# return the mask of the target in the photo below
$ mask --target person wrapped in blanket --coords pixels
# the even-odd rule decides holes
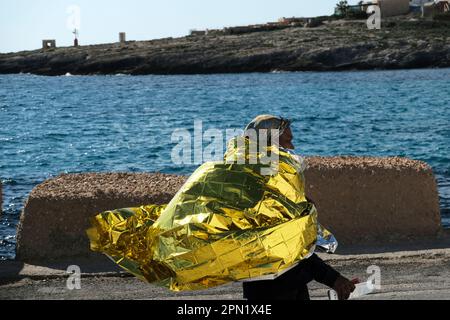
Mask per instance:
[[[92,250],[104,253],[120,266],[143,281],[177,291],[206,289],[236,281],[243,281],[243,296],[249,300],[292,299],[309,299],[307,284],[313,279],[335,289],[340,299],[347,299],[354,288],[354,284],[325,263],[314,253],[316,249],[333,253],[338,243],[333,235],[318,223],[316,207],[305,195],[304,166],[303,159],[293,153],[292,134],[289,120],[271,115],[260,115],[248,124],[242,136],[237,136],[229,141],[223,161],[210,161],[203,164],[193,173],[168,204],[148,204],[138,207],[109,210],[98,214],[92,219],[92,226],[87,232]]]

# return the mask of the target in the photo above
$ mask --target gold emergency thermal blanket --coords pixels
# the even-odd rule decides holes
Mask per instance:
[[[205,163],[198,168],[167,205],[144,205],[140,207],[113,210],[98,214],[93,220],[93,226],[88,231],[92,250],[105,253],[124,269],[145,281],[177,291],[205,289],[233,281],[270,278],[282,273],[312,254],[320,235],[320,241],[332,239],[332,235],[318,224],[316,208],[305,199],[303,165],[299,157],[274,146],[269,147],[272,156],[277,155],[279,160],[268,165],[275,169],[272,175],[261,174],[262,164],[236,163],[235,159],[246,153],[234,139],[230,142],[223,161]]]

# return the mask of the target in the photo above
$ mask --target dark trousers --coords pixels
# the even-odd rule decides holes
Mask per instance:
[[[335,270],[324,262],[315,253],[309,258],[304,260],[290,270],[273,280],[266,280],[247,282],[243,282],[243,290],[244,298],[251,300],[310,300],[307,284],[313,280],[315,280],[332,288],[335,281],[340,274]]]

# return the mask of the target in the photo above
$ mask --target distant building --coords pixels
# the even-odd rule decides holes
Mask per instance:
[[[422,17],[427,18],[433,18],[436,14],[447,13],[445,12],[450,12],[450,0],[438,0],[433,2],[427,3],[422,6]]]
[[[120,32],[119,35],[119,42],[124,44],[126,41],[126,33],[124,32]]]
[[[437,8],[438,12],[441,13],[450,12],[450,0],[438,0],[440,1],[435,1]]]
[[[423,13],[423,6],[427,4],[433,4],[434,2],[434,0],[410,0],[409,5],[409,9],[411,12],[418,13]]]
[[[288,28],[293,27],[302,27],[313,26],[313,24],[321,24],[317,19],[307,18],[301,18],[297,17],[287,18],[283,17],[276,22],[269,22],[262,24],[257,24],[242,26],[226,27],[222,29],[211,29],[201,30],[191,29],[189,33],[190,36],[200,36],[209,35],[213,36],[230,35],[247,34],[245,33],[261,32],[279,30]]]
[[[207,31],[205,30],[197,30],[193,29],[191,30],[190,31],[190,35],[193,36],[202,36],[207,34]]]
[[[372,0],[370,3],[365,3],[354,5],[348,5],[346,8],[346,12],[343,12],[341,8],[337,6],[335,7],[334,14],[337,16],[343,16],[347,14],[359,14],[362,12],[366,12],[367,7],[371,4],[372,4]]]
[[[361,2],[356,5],[350,5],[346,8],[346,12],[342,12],[342,10],[339,6],[335,8],[335,15],[342,16],[346,14],[358,16],[362,12],[367,12],[367,8],[372,5],[378,5],[380,8],[382,18],[383,17],[389,17],[408,14],[410,11],[410,0],[373,0],[371,1],[367,1]]]
[[[372,4],[378,4],[380,8],[381,12],[381,17],[383,18],[408,14],[410,11],[410,0],[377,0],[372,2],[374,3]]]
[[[410,5],[413,6],[422,6],[427,3],[434,2],[434,0],[410,0]]]
[[[308,18],[295,17],[287,18],[283,17],[278,20],[278,24],[285,25],[289,25],[293,26],[306,24],[308,22]]]
[[[367,11],[367,8],[371,5],[379,5],[381,13],[381,17],[383,18],[408,14],[410,11],[410,0],[373,0],[371,1],[365,1],[360,5],[363,11]]]
[[[45,50],[53,48],[56,48],[56,40],[42,40],[42,48]]]

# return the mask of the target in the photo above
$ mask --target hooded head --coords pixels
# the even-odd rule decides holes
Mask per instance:
[[[261,130],[265,130],[265,133],[267,133],[267,140],[268,144],[276,143],[277,140],[279,145],[287,149],[294,149],[292,142],[292,133],[290,129],[291,120],[271,115],[260,115],[255,118],[246,126],[245,130],[244,135],[252,137],[251,130],[256,134],[258,140],[260,136]],[[278,139],[274,139],[275,138],[274,133]]]

